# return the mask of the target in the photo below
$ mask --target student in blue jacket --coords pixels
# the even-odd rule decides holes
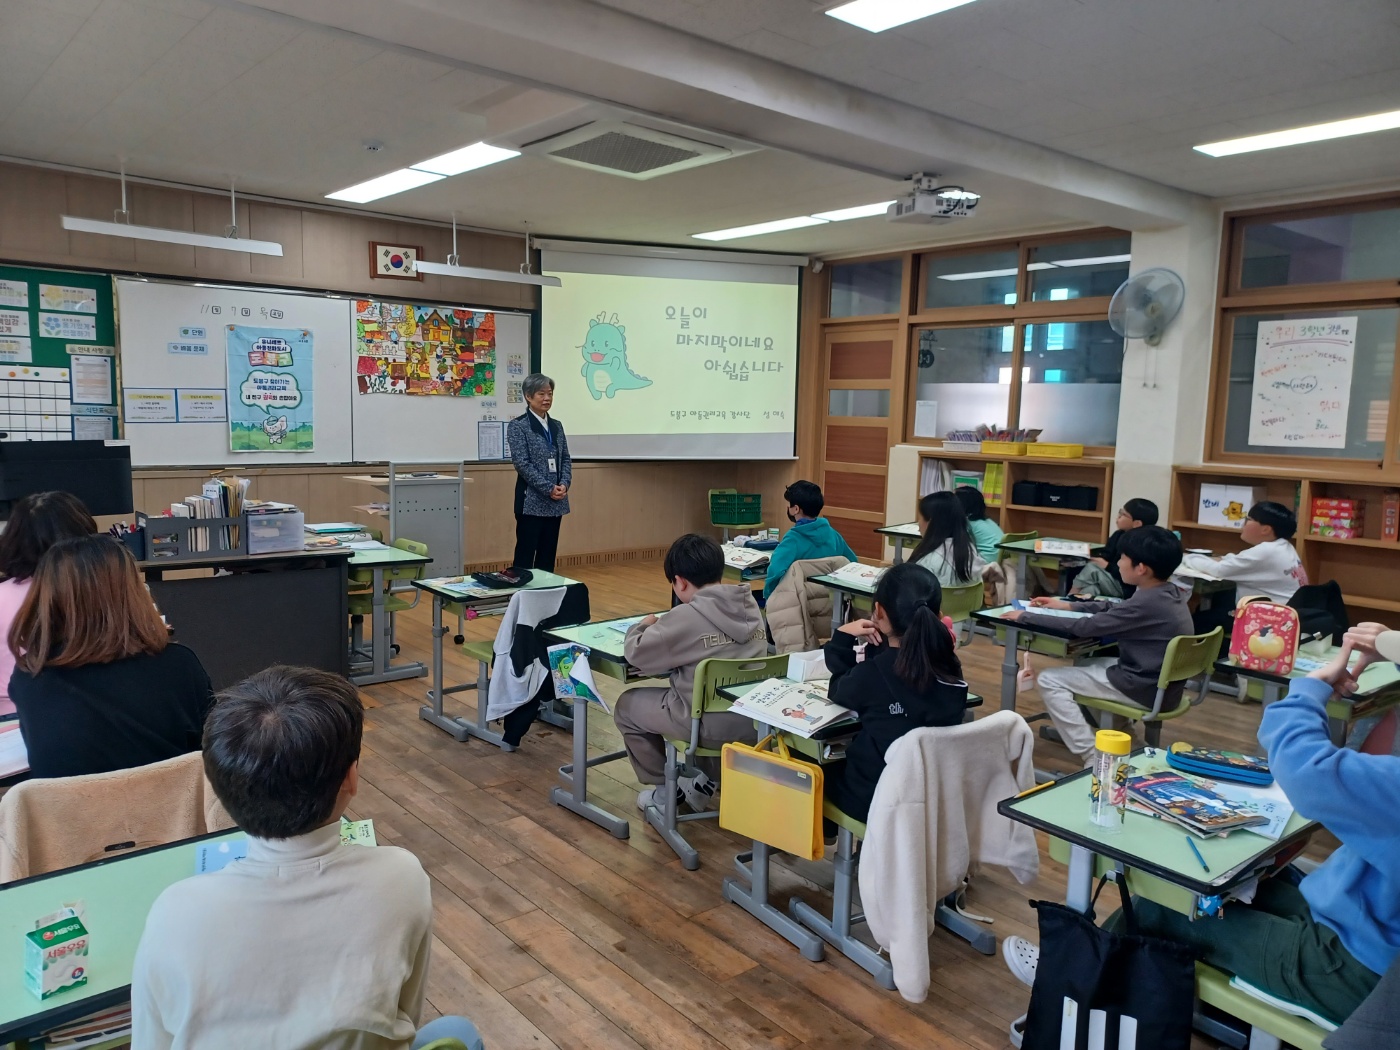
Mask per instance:
[[[857,556],[837,531],[820,515],[825,503],[820,486],[810,481],[800,480],[788,486],[783,495],[787,503],[787,515],[792,524],[771,554],[763,588],[764,600],[769,597],[791,565],[797,561],[842,556],[856,562]]]
[[[1361,669],[1378,658],[1374,641],[1386,628],[1367,622],[1347,632],[1342,650],[1332,663],[1293,683],[1288,697],[1265,708],[1258,737],[1267,749],[1271,772],[1297,810],[1331,831],[1342,843],[1321,866],[1298,882],[1289,877],[1294,869],[1262,881],[1251,904],[1226,902],[1221,919],[1188,920],[1186,916],[1143,899],[1135,904],[1141,931],[1188,944],[1197,949],[1205,962],[1238,976],[1273,995],[1340,1023],[1365,999],[1400,952],[1400,838],[1393,805],[1400,796],[1400,758],[1390,753],[1370,754],[1337,747],[1330,741],[1325,706],[1334,693],[1349,694]],[[1018,944],[1004,954],[1018,978],[1033,978],[1037,952],[1026,941],[1015,937]],[[1353,650],[1362,654],[1358,666],[1349,672],[1346,665]]]

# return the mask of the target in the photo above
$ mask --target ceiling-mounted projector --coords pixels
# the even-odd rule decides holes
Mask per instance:
[[[943,224],[972,216],[980,200],[980,195],[958,186],[937,185],[938,176],[917,172],[909,178],[914,188],[910,194],[891,203],[886,212],[887,220],[893,222],[928,224]]]

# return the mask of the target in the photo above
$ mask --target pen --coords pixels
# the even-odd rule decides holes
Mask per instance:
[[[1205,871],[1209,873],[1210,869],[1205,859],[1192,839],[1188,837],[1186,841],[1191,850]]]

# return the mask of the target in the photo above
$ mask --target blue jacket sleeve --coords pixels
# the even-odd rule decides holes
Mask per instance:
[[[531,436],[528,422],[518,426],[513,422],[511,426],[510,444],[513,465],[528,487],[547,499],[554,485],[553,477],[533,461],[530,455]]]
[[[1400,794],[1400,759],[1382,755],[1367,755],[1335,746],[1329,738],[1325,706],[1333,689],[1321,680],[1303,678],[1295,680],[1286,698],[1266,707],[1257,737],[1267,750],[1271,771],[1295,808],[1305,816],[1323,824],[1345,844],[1370,863],[1383,869],[1394,864],[1395,818],[1389,806]]]
[[[763,586],[763,596],[767,600],[795,559],[795,543],[788,538],[793,535],[791,529],[779,542],[778,546],[771,552]]]

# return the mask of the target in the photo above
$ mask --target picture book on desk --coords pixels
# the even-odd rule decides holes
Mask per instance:
[[[1229,798],[1194,779],[1172,772],[1158,772],[1130,777],[1127,786],[1129,798],[1154,813],[1182,825],[1201,838],[1225,835],[1236,830],[1270,823],[1270,817],[1261,813],[1246,803]]]
[[[885,571],[885,567],[867,565],[857,562],[851,562],[826,575],[829,579],[873,590]]]
[[[828,729],[858,722],[855,712],[828,700],[828,681],[793,682],[783,679],[767,679],[730,706],[732,711],[769,726],[809,739]]]
[[[594,704],[607,713],[611,713],[610,708],[598,690],[592,675],[588,657],[589,651],[587,647],[574,643],[564,643],[547,648],[549,663],[556,698],[571,701],[582,699]]]

